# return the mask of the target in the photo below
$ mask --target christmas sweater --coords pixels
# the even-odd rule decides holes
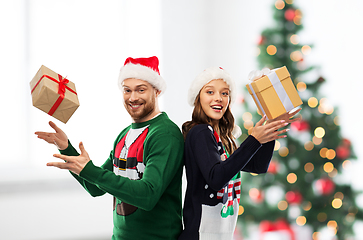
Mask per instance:
[[[241,188],[241,184],[240,171],[244,171],[258,173],[266,173],[273,153],[274,145],[274,141],[261,145],[253,136],[249,136],[233,154],[228,157],[226,153],[217,133],[213,129],[209,124],[201,124],[193,127],[187,135],[185,143],[185,162],[187,182],[187,188],[185,197],[183,213],[184,229],[178,240],[195,240],[199,239],[206,240],[229,240],[233,239],[233,234],[236,225],[238,213]]]
[[[147,239],[154,240],[164,239],[173,240],[178,238],[182,229],[182,208],[181,185],[183,162],[183,150],[184,140],[179,128],[169,119],[165,112],[147,122],[139,123],[133,123],[121,132],[114,143],[114,147],[105,163],[100,167],[95,166],[92,161],[88,162],[78,176],[72,173],[82,186],[93,196],[98,196],[108,193],[114,196],[113,220],[114,226],[112,239],[123,240]],[[60,152],[66,155],[79,155],[70,143],[68,148]]]

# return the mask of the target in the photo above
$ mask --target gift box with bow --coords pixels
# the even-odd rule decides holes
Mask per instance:
[[[286,67],[284,65],[283,67],[271,70],[269,69],[264,69],[261,71],[254,71],[250,73],[249,78],[252,82],[246,85],[249,92],[253,98],[261,114],[266,115],[268,119],[273,119],[287,112],[288,112],[302,104],[302,102],[290,77],[290,75]]]
[[[80,105],[78,99],[74,83],[65,78],[46,67],[42,65],[30,83],[33,107],[34,106],[59,120],[64,123],[66,123]]]

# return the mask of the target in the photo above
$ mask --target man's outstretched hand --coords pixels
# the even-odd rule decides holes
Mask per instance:
[[[41,132],[39,131],[35,132],[38,138],[42,139],[50,144],[52,144],[56,145],[58,149],[63,150],[67,148],[68,146],[68,138],[66,134],[58,127],[57,128],[56,124],[51,121],[50,120],[49,125],[56,131],[52,133],[50,132]]]
[[[51,166],[56,167],[61,169],[65,169],[69,170],[78,175],[83,169],[90,160],[88,153],[86,151],[82,142],[81,143],[80,141],[79,146],[81,153],[79,156],[68,156],[60,154],[54,154],[53,156],[60,159],[64,160],[66,162],[51,162],[47,163],[47,166]]]

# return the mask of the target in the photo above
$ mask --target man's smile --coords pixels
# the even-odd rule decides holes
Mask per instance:
[[[140,108],[142,104],[143,103],[137,104],[131,104],[130,102],[129,106],[132,107],[130,108],[134,110]]]

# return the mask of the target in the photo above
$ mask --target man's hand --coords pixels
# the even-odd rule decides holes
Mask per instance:
[[[50,144],[52,144],[56,145],[58,149],[63,150],[67,148],[68,146],[68,138],[64,132],[59,128],[56,125],[56,124],[51,121],[50,120],[49,124],[55,131],[55,133],[45,132],[36,132],[34,133],[38,136],[37,137],[44,140]]]
[[[80,142],[79,146],[81,153],[79,156],[68,156],[60,154],[55,154],[53,155],[54,157],[59,158],[65,161],[66,162],[51,162],[47,163],[47,166],[53,166],[62,169],[67,169],[78,175],[82,171],[85,166],[90,160],[89,156],[84,147],[82,142]]]

